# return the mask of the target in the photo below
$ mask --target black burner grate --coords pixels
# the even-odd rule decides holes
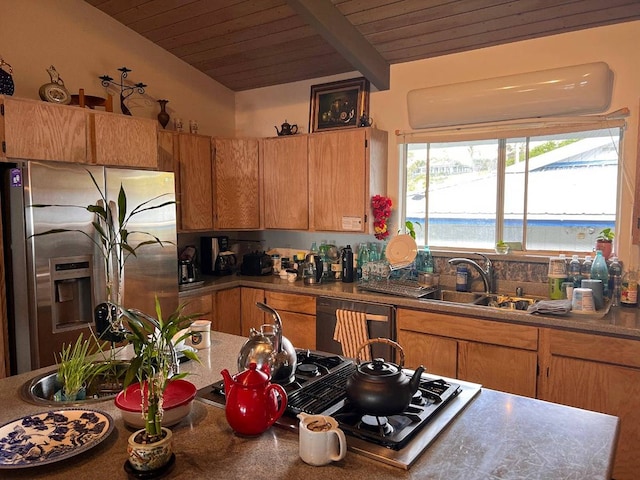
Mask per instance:
[[[337,371],[331,373],[308,385],[304,385],[298,390],[288,395],[287,410],[295,414],[303,412],[310,414],[320,414],[329,408],[345,398],[346,386],[347,379],[355,372],[356,368],[355,364],[349,363],[343,368]]]

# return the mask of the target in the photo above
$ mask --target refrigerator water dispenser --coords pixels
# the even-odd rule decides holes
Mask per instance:
[[[50,259],[50,270],[52,290],[52,307],[53,332],[73,328],[83,328],[93,321],[92,293],[93,289],[91,274],[93,266],[91,256],[79,256],[75,257],[62,257]]]

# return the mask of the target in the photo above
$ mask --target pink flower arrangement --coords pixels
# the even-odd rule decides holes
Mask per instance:
[[[371,204],[374,217],[374,231],[375,237],[379,240],[385,240],[389,235],[387,220],[391,214],[392,200],[388,197],[378,195],[372,196]]]

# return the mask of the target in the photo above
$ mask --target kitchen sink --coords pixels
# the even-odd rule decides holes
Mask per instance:
[[[472,303],[474,304],[509,310],[522,311],[526,312],[529,307],[535,303],[537,299],[529,297],[514,296],[495,294],[490,295],[484,295]]]
[[[85,405],[112,399],[122,390],[122,382],[128,363],[126,362],[116,362],[114,365],[115,377],[103,375],[97,378],[88,386],[86,399],[73,401],[60,401],[54,400],[54,393],[62,387],[57,378],[57,370],[51,371],[38,375],[24,383],[21,388],[20,393],[21,397],[26,401],[33,404],[51,407],[70,406],[76,406]]]
[[[458,303],[473,303],[483,298],[485,294],[480,292],[461,292],[453,290],[439,290],[439,296],[437,292],[433,298],[439,300],[447,302]]]
[[[481,292],[461,292],[453,290],[439,290],[431,296],[427,297],[433,299],[451,303],[484,306],[501,309],[508,310],[526,312],[528,308],[540,299],[536,297],[524,296],[516,296],[497,294],[488,294]]]

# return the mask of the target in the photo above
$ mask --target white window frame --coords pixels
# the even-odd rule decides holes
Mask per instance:
[[[423,130],[402,132],[396,130],[399,159],[399,199],[400,225],[404,225],[406,217],[407,173],[407,144],[424,143],[425,144],[479,140],[499,140],[497,208],[496,215],[496,237],[501,238],[504,221],[504,205],[505,159],[504,144],[510,138],[527,138],[527,144],[530,137],[568,133],[591,130],[620,129],[619,145],[615,224],[619,225],[620,214],[622,173],[622,158],[624,134],[626,127],[625,117],[629,115],[628,109],[622,109],[606,115],[528,119],[451,127],[432,128]],[[524,254],[575,253],[585,253],[562,250],[526,250],[527,231],[525,227],[523,233],[522,252],[511,252]],[[458,247],[450,249],[438,246],[438,250],[489,251],[485,249],[473,247],[467,249]],[[528,187],[528,154],[526,164],[525,190]],[[528,208],[526,202],[527,196],[525,191],[524,218],[525,222]],[[426,175],[428,195],[429,174],[427,170]],[[426,230],[424,239],[428,238]]]

